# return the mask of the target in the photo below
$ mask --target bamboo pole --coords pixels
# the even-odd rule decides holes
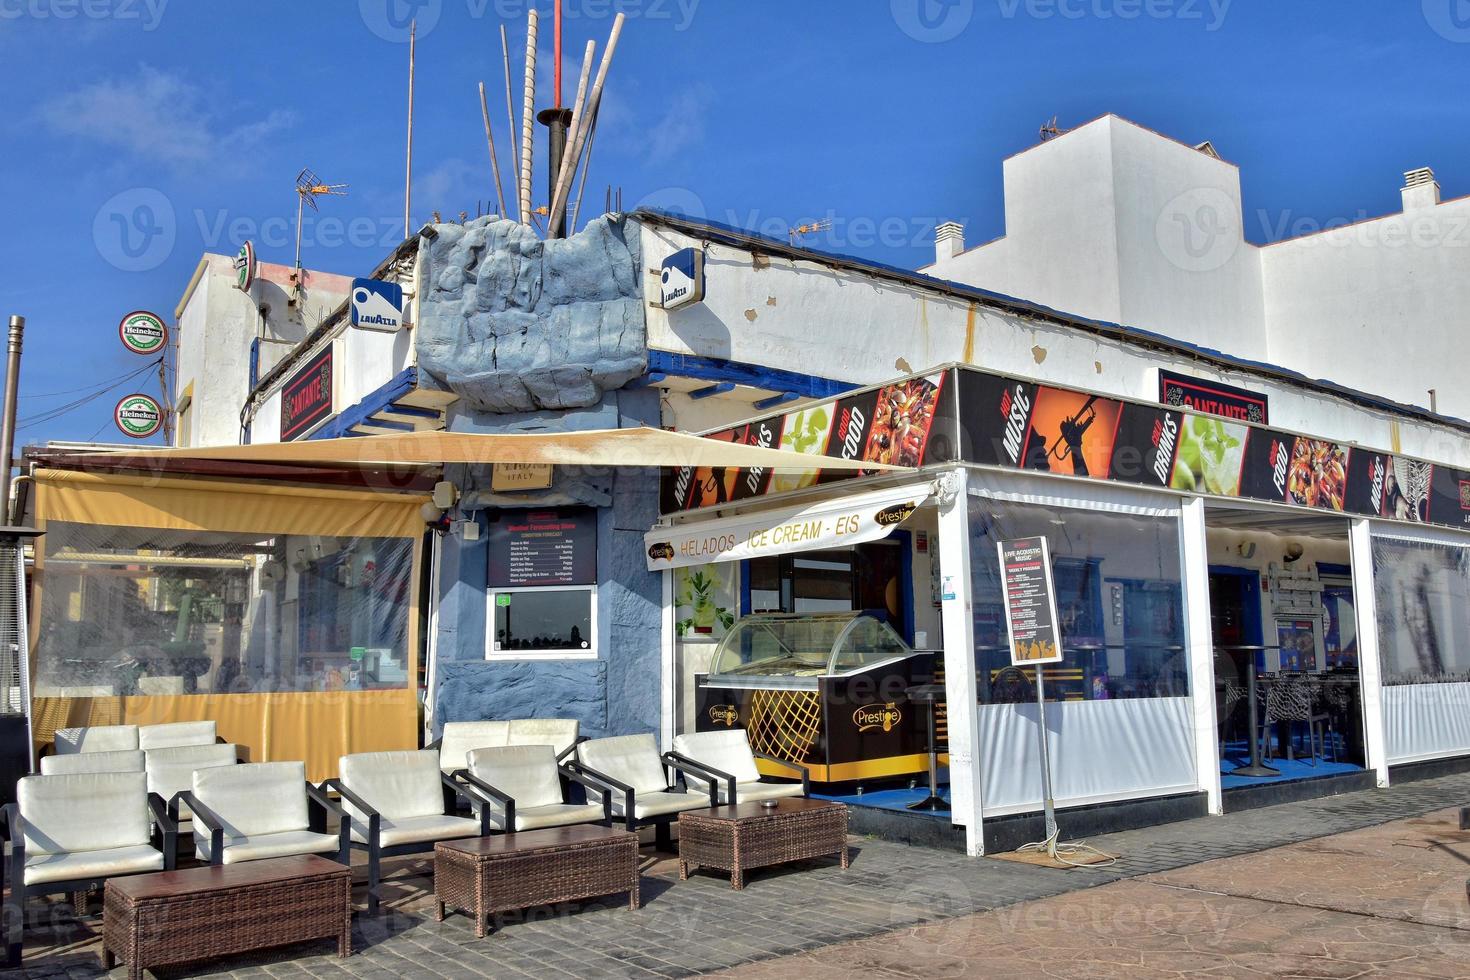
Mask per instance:
[[[506,217],[505,200],[503,194],[501,177],[498,165],[498,156],[495,148],[489,114],[484,82],[479,82],[479,95],[485,132],[497,196],[500,217]]]
[[[507,112],[508,118],[508,136],[510,143],[512,162],[512,176],[516,187],[518,210],[518,220],[522,223],[526,223],[526,216],[519,212],[519,160],[515,147],[515,135],[516,129],[514,113],[510,64],[508,50],[508,40],[505,26],[501,23],[500,30],[502,44]]]
[[[596,114],[611,62],[626,18],[620,11],[616,17],[598,71],[596,79],[584,110],[584,117],[590,118]],[[571,174],[575,171],[590,128],[579,125],[571,157],[573,164],[571,168],[563,170],[551,208],[552,213],[557,213],[559,209],[565,207],[571,184]]]
[[[535,84],[538,24],[539,16],[534,6],[528,10],[523,99],[521,153],[521,164],[519,176],[519,195],[522,223],[529,225],[532,211],[532,178]]]
[[[577,92],[573,103],[572,116],[557,175],[557,184],[553,189],[551,206],[558,199],[563,182],[567,177],[568,168],[575,170],[573,152],[578,133],[583,125],[585,113],[587,86],[591,73],[591,67],[595,52],[595,41],[589,40],[586,45]],[[551,214],[559,213],[553,210]]]

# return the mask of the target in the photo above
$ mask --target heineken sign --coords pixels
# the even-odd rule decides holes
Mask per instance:
[[[114,414],[117,427],[127,436],[138,439],[149,438],[161,428],[163,415],[158,401],[148,395],[136,393],[124,397],[116,405]]]
[[[137,354],[148,355],[161,352],[167,341],[167,329],[161,318],[151,312],[143,311],[134,311],[123,318],[119,327],[119,333],[123,344],[130,351]]]

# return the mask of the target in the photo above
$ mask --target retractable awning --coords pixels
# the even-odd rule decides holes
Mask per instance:
[[[188,459],[332,466],[367,466],[514,463],[593,466],[757,468],[803,471],[812,468],[812,456],[783,450],[746,445],[648,427],[622,429],[504,434],[460,433],[437,431],[246,445],[117,450],[114,454],[139,459]],[[822,458],[823,470],[864,471],[899,470],[906,468],[838,458]]]
[[[840,489],[833,498],[797,507],[789,507],[652,529],[645,535],[649,570],[656,570],[788,553],[846,547],[883,538],[915,512],[934,492],[931,482],[843,496]]]

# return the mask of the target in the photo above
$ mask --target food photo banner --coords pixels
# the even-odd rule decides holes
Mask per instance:
[[[1229,498],[1241,498],[1400,521],[1470,528],[1470,471],[1164,405],[1128,401],[965,368],[950,368],[863,390],[712,433],[709,438],[786,449],[814,456],[811,470],[773,472],[756,469],[689,468],[665,470],[661,481],[661,512],[676,513],[807,488],[857,475],[822,471],[821,458],[832,457],[915,466],[959,462],[1061,474]]]

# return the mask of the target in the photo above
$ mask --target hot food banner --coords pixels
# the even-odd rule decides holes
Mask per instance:
[[[664,471],[660,496],[663,513],[692,510],[852,478],[853,473],[822,471],[822,456],[915,466],[959,462],[1045,472],[1230,498],[1242,498],[1402,521],[1470,528],[1470,472],[1165,405],[1132,402],[964,368],[954,368],[859,391],[711,434],[711,438],[781,448],[814,456],[811,470],[772,472],[756,469],[688,468]]]

